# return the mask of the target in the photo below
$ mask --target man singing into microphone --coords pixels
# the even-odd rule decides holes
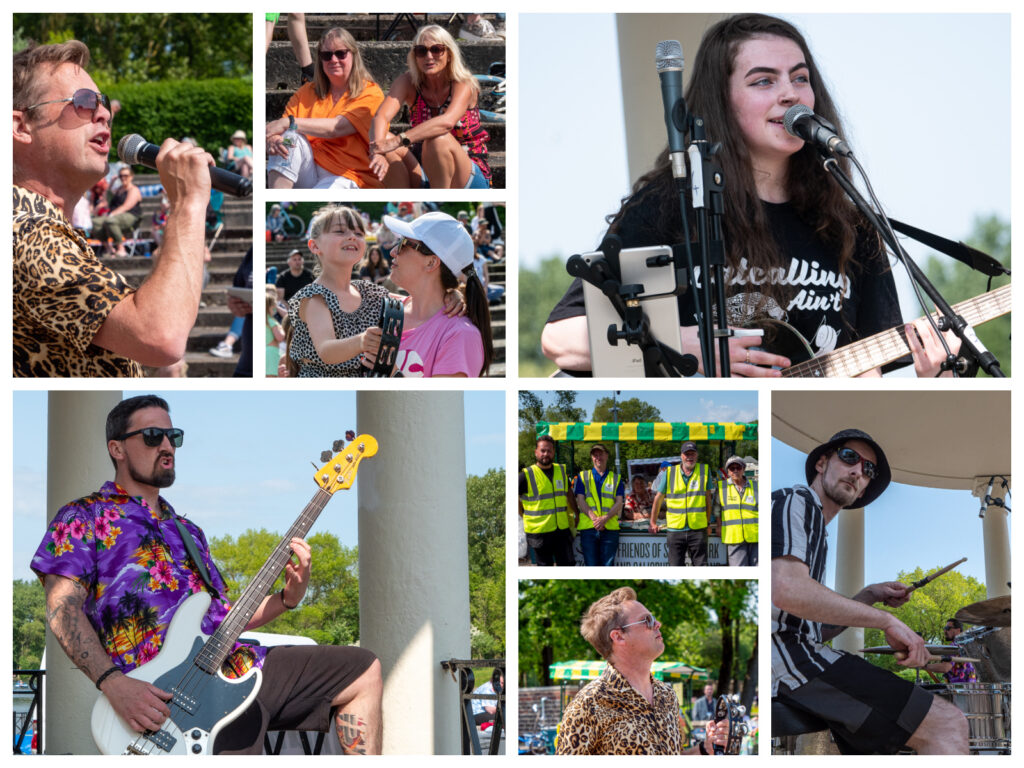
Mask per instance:
[[[161,254],[146,282],[137,289],[100,262],[85,240],[70,224],[72,209],[87,190],[106,174],[111,143],[111,114],[109,97],[100,93],[85,70],[90,52],[82,42],[72,40],[58,45],[35,46],[16,54],[13,61],[13,236],[14,240],[13,325],[14,375],[23,377],[142,376],[142,366],[168,366],[183,357],[188,334],[196,319],[202,285],[205,211],[210,194],[209,168],[214,159],[204,150],[169,139],[163,143],[156,163],[170,206]]]

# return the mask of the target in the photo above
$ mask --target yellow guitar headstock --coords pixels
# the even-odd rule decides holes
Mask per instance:
[[[328,493],[332,494],[336,491],[350,488],[355,480],[359,465],[362,459],[376,454],[378,450],[378,443],[372,435],[357,435],[350,440],[348,446],[329,459],[315,474],[315,481],[320,488]]]

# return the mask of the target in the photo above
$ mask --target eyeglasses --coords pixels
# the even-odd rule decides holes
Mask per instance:
[[[399,252],[405,248],[408,247],[424,255],[435,255],[433,251],[432,251],[424,244],[422,242],[403,237],[398,244],[398,250]]]
[[[156,447],[162,444],[165,435],[174,447],[182,447],[184,432],[181,428],[168,428],[149,427],[127,433],[113,439],[120,440],[125,440],[133,436],[142,434],[145,445],[149,447]]]
[[[331,51],[320,51],[319,54],[321,61],[325,62],[330,62],[332,58],[336,58],[340,61],[344,61],[350,53],[350,51],[346,49],[338,49]]]
[[[731,464],[727,469],[728,471],[732,471],[736,470],[740,471],[744,471],[745,468],[741,465],[737,464]]]
[[[428,52],[436,58],[441,56],[447,49],[444,45],[436,44],[431,46],[417,45],[413,48],[415,56],[422,58],[427,56]]]
[[[83,89],[76,90],[71,97],[43,102],[27,107],[24,111],[29,111],[38,107],[49,104],[71,102],[75,109],[87,111],[94,115],[100,104],[110,112],[111,107],[109,98],[104,94],[88,89]]]
[[[635,625],[644,624],[649,629],[653,630],[658,622],[652,614],[648,614],[642,620],[617,627],[622,630]]]
[[[955,630],[959,629],[959,628],[952,625],[944,626],[944,630],[947,631]]]
[[[863,457],[853,449],[845,446],[838,449],[835,454],[846,464],[852,466],[856,466],[859,462],[863,467],[863,474],[870,479],[874,479],[877,475],[877,465]]]

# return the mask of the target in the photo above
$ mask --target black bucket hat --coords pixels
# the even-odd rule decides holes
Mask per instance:
[[[877,473],[875,478],[871,480],[863,493],[855,503],[857,507],[865,507],[880,496],[885,490],[891,481],[891,471],[884,452],[877,442],[872,439],[867,433],[857,429],[845,429],[833,435],[828,442],[818,446],[809,453],[805,465],[805,473],[808,486],[812,483],[817,474],[815,466],[819,458],[831,452],[845,443],[852,440],[860,440],[871,446],[876,455],[876,461]]]

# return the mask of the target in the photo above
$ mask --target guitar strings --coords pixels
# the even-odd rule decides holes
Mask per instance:
[[[305,531],[309,531],[336,491],[349,480],[349,471],[354,475],[362,456],[354,457],[350,453],[345,455],[352,463],[342,469],[330,484],[333,490],[329,491],[322,486],[302,511],[296,521],[254,578],[238,601],[229,611],[228,615],[196,656],[189,670],[174,689],[192,699],[197,699],[203,687],[217,674],[220,663],[210,671],[202,669],[198,663],[205,653],[209,661],[215,661],[222,653],[225,659],[230,653],[224,653],[225,644],[220,636],[222,629],[243,602],[253,585],[266,578],[268,568],[274,569],[273,563],[290,545],[292,534],[301,532],[300,523],[308,521]],[[137,734],[136,740],[128,745],[127,750],[138,754],[151,755],[159,746],[148,734],[155,736],[157,732],[143,732]],[[188,711],[172,699],[167,703],[172,715],[168,719],[181,732],[174,719],[175,708],[183,713]],[[279,575],[284,566],[284,561],[277,568],[273,578],[264,589],[268,588]],[[211,644],[217,646],[216,653],[206,653]],[[359,448],[359,454],[363,453],[364,448]],[[261,595],[260,602],[267,595]]]

